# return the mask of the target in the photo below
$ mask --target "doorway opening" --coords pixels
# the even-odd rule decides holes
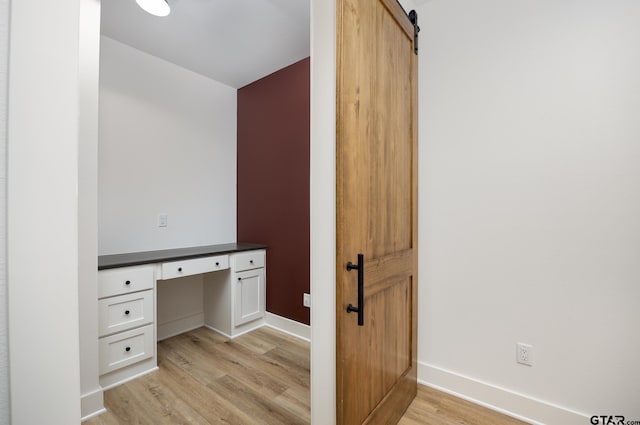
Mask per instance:
[[[309,309],[302,304],[309,291],[309,3],[296,0],[266,1],[171,2],[171,15],[159,18],[142,12],[133,0],[102,2],[98,176],[98,255],[107,255],[239,242],[252,242],[267,245],[266,266],[266,313],[262,319],[267,325],[309,340]],[[203,295],[208,284],[206,276],[193,276],[156,282],[156,336],[161,341],[158,350],[160,368],[173,357],[167,354],[181,333],[197,329],[204,316]],[[198,330],[181,339],[190,343],[220,340]],[[270,345],[248,335],[246,345]],[[211,350],[234,345],[234,338]],[[275,336],[264,330],[267,337],[288,339],[286,335]],[[306,101],[306,109],[296,106]]]

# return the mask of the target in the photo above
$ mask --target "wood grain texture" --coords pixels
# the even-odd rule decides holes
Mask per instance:
[[[413,27],[396,0],[338,0],[337,5],[337,152],[336,222],[337,260],[336,265],[337,317],[337,421],[339,425],[396,423],[416,393],[417,281],[417,62],[413,47]],[[365,258],[364,301],[364,327],[357,326],[356,315],[344,313],[348,304],[357,304],[357,274],[344,269],[348,261],[354,262],[358,253],[363,253]]]
[[[85,425],[119,425],[138,424],[142,425],[213,424],[253,425],[262,424],[308,424],[310,419],[309,394],[309,344],[269,328],[265,327],[231,340],[208,329],[202,328],[159,342],[158,347],[159,370],[121,385],[105,392],[106,413],[86,421]]]
[[[467,401],[428,387],[420,385],[416,397],[397,425],[514,425],[525,425],[526,423],[516,419]]]
[[[106,413],[86,421],[85,425],[226,424],[235,425],[270,424],[278,425],[309,424],[309,344],[268,328],[263,328],[230,340],[204,327],[166,340],[158,344],[160,370],[107,391],[105,397]],[[520,425],[525,423],[499,413],[424,386],[418,386],[417,396],[400,421],[399,425],[451,425],[455,424],[494,425]]]

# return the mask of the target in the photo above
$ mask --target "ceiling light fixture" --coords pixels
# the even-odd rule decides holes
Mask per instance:
[[[142,9],[151,14],[156,16],[163,17],[169,15],[170,11],[170,7],[167,0],[136,0],[136,2]]]

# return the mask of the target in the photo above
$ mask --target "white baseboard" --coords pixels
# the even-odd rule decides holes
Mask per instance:
[[[284,317],[271,313],[267,312],[265,318],[265,325],[282,332],[306,341],[310,343],[310,326]]]
[[[160,341],[198,328],[204,326],[204,313],[200,312],[192,315],[170,321],[162,324],[158,324],[157,329],[157,340]]]
[[[106,411],[104,405],[103,390],[100,388],[89,393],[85,394],[81,396],[81,421],[84,421],[96,416]]]
[[[105,379],[104,385],[103,386],[103,390],[106,391],[110,389],[120,385],[138,378],[148,374],[159,370],[158,366],[151,367],[153,368],[143,370],[139,372],[125,378],[111,381],[112,380],[107,380],[104,377],[100,379]],[[148,360],[154,360],[153,358]],[[137,365],[132,365],[135,366]]]
[[[258,329],[265,325],[264,320],[260,319],[240,326],[238,331],[231,335],[205,323],[203,326],[229,339],[233,339],[257,329]]]
[[[81,422],[83,422],[100,415],[107,412],[106,408],[103,407],[103,408],[97,411],[82,417],[81,420]]]
[[[310,342],[310,326],[272,313],[267,312],[263,320],[251,322],[249,327],[237,333],[232,336],[220,330],[205,323],[203,326],[228,338],[232,339],[257,329],[263,326],[266,326],[305,341]]]
[[[589,423],[589,416],[554,404],[487,383],[419,361],[418,366],[418,382],[463,399],[535,425],[555,424],[572,425],[583,425]]]
[[[232,339],[234,338],[230,335],[220,330],[205,323],[204,326],[204,327],[221,335],[227,338]]]

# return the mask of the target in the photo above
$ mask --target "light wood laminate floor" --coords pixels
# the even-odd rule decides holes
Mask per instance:
[[[450,395],[426,386],[418,385],[418,394],[397,425],[520,425],[527,424],[521,421],[475,404]]]
[[[84,425],[162,425],[197,424],[206,425],[223,424],[238,425],[279,424],[286,425],[309,424],[309,344],[305,342],[269,328],[263,328],[230,340],[204,327],[157,343],[159,370],[104,392],[106,413],[86,421]],[[399,425],[434,424],[518,425],[524,423],[495,412],[420,385],[416,398],[401,420]]]

